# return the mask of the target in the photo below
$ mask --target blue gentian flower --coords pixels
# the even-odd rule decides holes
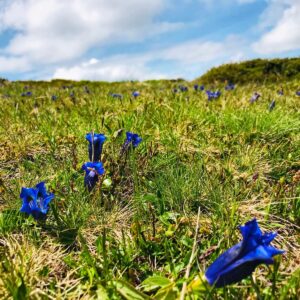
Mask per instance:
[[[109,94],[114,98],[122,99],[123,97],[123,95],[121,94],[113,93]]]
[[[28,91],[26,92],[21,93],[21,95],[22,97],[27,96],[32,96],[32,92]]]
[[[71,98],[75,98],[75,94],[73,90],[71,93],[70,91],[70,96]]]
[[[46,187],[44,182],[41,182],[34,187],[36,188],[25,188],[23,187],[20,194],[20,198],[21,198],[23,202],[20,211],[29,215],[32,215],[35,219],[40,220],[42,220],[46,218],[47,213],[49,209],[49,205],[50,201],[54,198],[54,194],[50,193],[47,193]]]
[[[280,96],[284,95],[283,89],[281,88],[282,89],[278,90],[277,94],[278,92],[278,96],[279,94]]]
[[[234,84],[228,84],[225,88],[225,90],[229,91],[230,90],[234,90],[235,86]]]
[[[130,132],[126,132],[126,139],[125,143],[131,143],[134,148],[135,148],[142,142],[142,138],[137,134],[132,133]]]
[[[84,86],[84,91],[88,94],[90,94],[90,91],[88,87],[86,86]]]
[[[251,274],[259,264],[271,264],[274,262],[272,257],[276,255],[284,253],[284,251],[277,249],[270,245],[271,241],[276,237],[277,233],[267,233],[263,234],[258,225],[256,219],[253,219],[245,224],[244,226],[240,226],[239,228],[243,237],[243,240],[222,254],[210,265],[205,274],[205,276],[209,284],[218,287],[222,287],[229,284],[237,282],[245,278]]]
[[[86,173],[85,174],[84,183],[85,187],[87,187],[89,191],[92,191],[99,179],[99,176],[103,175],[105,171],[103,166],[102,162],[86,162],[82,167],[82,171],[83,169]]]
[[[197,84],[195,84],[194,87],[195,91],[203,91],[205,89],[204,85],[200,85],[200,86]]]
[[[261,96],[262,95],[257,92],[255,92],[251,98],[250,101],[250,103],[253,103],[258,100]]]
[[[179,85],[178,88],[179,88],[181,92],[187,92],[188,91],[188,87],[181,85]]]
[[[58,97],[56,95],[52,95],[51,98],[52,101],[56,101]]]
[[[135,90],[132,94],[132,96],[136,98],[136,97],[140,96],[140,92],[136,91]]]
[[[133,148],[135,148],[142,142],[142,138],[137,134],[130,132],[126,132],[126,138],[124,143],[122,147],[121,153],[123,153],[127,151],[129,148],[131,144]]]
[[[272,111],[275,107],[276,104],[274,99],[270,104],[269,107],[269,111]]]
[[[95,134],[89,133],[87,134],[86,135],[86,139],[89,143],[88,147],[89,157],[90,161],[91,161],[95,162],[100,160],[102,152],[104,141],[105,143],[106,137],[105,135],[100,133],[101,134],[93,133]]]
[[[300,91],[297,91],[296,94],[298,96],[300,96]]]
[[[214,99],[216,99],[220,97],[221,93],[220,91],[214,91],[216,92],[208,90],[207,89],[206,93],[208,97],[209,102],[210,101]]]
[[[172,91],[174,92],[172,93],[177,93],[179,91],[175,88],[174,87]]]

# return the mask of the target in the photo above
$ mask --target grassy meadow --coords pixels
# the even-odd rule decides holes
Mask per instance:
[[[97,82],[4,82],[0,89],[0,299],[178,299],[186,282],[185,299],[298,299],[300,291],[300,97],[295,94],[300,87],[300,81],[282,82],[283,96],[277,93],[281,86],[274,83],[239,85],[232,91],[225,91],[223,84],[207,85],[207,88],[219,89],[222,93],[219,99],[208,101],[205,91],[195,91],[191,82],[160,81],[107,83]],[[284,255],[275,257],[275,265],[257,267],[252,277],[222,288],[211,287],[201,281],[205,270],[220,254],[241,240],[238,226],[254,218],[255,217],[263,231],[278,231],[273,245],[286,251]],[[83,184],[84,174],[80,167],[88,160],[86,133],[93,131],[107,135],[103,150],[102,159],[106,172],[92,193],[88,193]],[[44,180],[49,191],[55,194],[46,221],[40,222],[19,212],[21,205],[20,192],[22,187],[32,187]],[[119,155],[127,131],[138,133],[143,139],[142,143],[126,157]],[[180,83],[189,86],[188,92],[172,92]],[[263,96],[251,104],[249,100],[256,90]],[[109,93],[121,93],[123,99],[113,98]],[[273,99],[277,106],[270,112],[268,108]],[[132,97],[131,93],[137,90],[142,94],[136,98]],[[28,91],[33,93],[29,96],[20,96]]]

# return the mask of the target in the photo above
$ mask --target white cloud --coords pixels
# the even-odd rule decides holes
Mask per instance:
[[[102,60],[98,60],[93,58],[87,62],[82,63],[68,68],[64,67],[58,68],[53,74],[52,78],[59,78],[75,80],[102,80],[109,81],[132,80],[136,80],[159,79],[166,78],[166,75],[160,74],[152,71],[147,68],[146,65],[147,58],[142,56],[140,57],[128,56],[122,55],[124,56],[116,56],[109,59]]]
[[[30,70],[30,66],[27,61],[27,60],[21,57],[14,57],[0,56],[0,72],[11,72],[17,70],[20,72],[24,72]]]
[[[161,13],[166,7],[167,0],[153,0],[149,1],[131,0],[47,0],[2,0],[0,11],[0,30],[11,29],[17,32],[3,52],[7,55],[26,58],[29,63],[43,65],[64,62],[80,57],[94,46],[100,47],[115,43],[139,42],[150,36],[176,29],[183,24],[156,21],[155,17]]]
[[[263,16],[267,16],[266,20],[263,20],[260,26],[263,28],[271,26],[271,29],[264,34],[262,36],[259,40],[252,45],[254,50],[258,53],[263,54],[271,54],[282,53],[287,51],[291,51],[300,49],[300,0],[277,0],[279,1],[272,0],[269,7],[264,13]],[[285,7],[285,9],[281,9],[279,8]]]
[[[236,60],[244,56],[243,49],[246,47],[242,38],[235,36],[229,36],[222,42],[218,42],[195,40],[184,42],[175,46],[158,49],[143,53],[132,55],[118,55],[107,58],[104,60],[98,60],[94,58],[88,61],[69,67],[60,67],[53,74],[52,78],[63,78],[77,80],[87,79],[92,80],[104,80],[111,81],[136,79],[141,80],[167,78],[174,78],[182,76],[186,73],[189,78],[200,73],[202,67],[211,66],[212,62],[218,61],[220,63]],[[151,62],[160,61],[168,64],[174,67],[174,71],[171,67],[165,72],[155,72],[151,71]],[[181,75],[178,74],[178,70],[181,70]],[[194,72],[191,76],[189,73]]]

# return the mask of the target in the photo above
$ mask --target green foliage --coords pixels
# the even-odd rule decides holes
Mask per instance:
[[[180,80],[169,81],[125,82],[116,83],[55,80],[51,82],[7,82],[0,87],[0,299],[177,299],[186,280],[186,299],[251,299],[258,296],[262,299],[295,299],[299,293],[300,159],[300,121],[299,98],[294,93],[299,87],[299,80],[284,80],[280,82],[284,92],[283,97],[277,94],[278,84],[247,84],[225,92],[223,83],[214,87],[221,89],[222,97],[209,103],[204,92],[194,91],[191,83]],[[272,266],[261,266],[253,273],[253,280],[247,278],[241,282],[221,289],[209,287],[203,278],[204,271],[217,256],[242,239],[236,227],[255,216],[264,231],[278,231],[277,247],[288,252]],[[92,130],[106,134],[108,138],[104,145],[103,162],[107,173],[91,195],[84,188],[81,167],[88,158],[85,134]],[[21,202],[19,195],[22,186],[30,187],[42,180],[46,181],[48,190],[56,194],[45,223],[19,213]],[[120,157],[120,150],[127,130],[137,132],[144,141],[126,156]],[[198,207],[200,214],[196,253],[187,281],[184,276],[192,254]],[[190,87],[188,92],[175,94],[171,91],[181,83]],[[250,104],[249,100],[255,90],[263,95],[257,102]],[[276,102],[276,108],[270,112],[267,107],[274,98]],[[141,91],[141,96],[133,100],[131,93],[135,90]],[[123,99],[112,98],[109,93],[122,93]],[[21,97],[23,91],[32,91],[32,97]],[[276,67],[269,67],[266,73],[279,72]],[[225,79],[216,75],[218,82]],[[235,78],[225,78],[236,83]],[[69,97],[72,91],[76,97]],[[56,101],[50,98],[56,94]]]
[[[297,79],[300,80],[300,58],[287,58],[283,59],[257,59],[236,63],[225,64],[218,67],[214,67],[195,81],[207,84],[213,84],[217,82],[222,83],[226,82],[238,84],[259,83],[271,83],[276,82],[281,85],[284,82]]]

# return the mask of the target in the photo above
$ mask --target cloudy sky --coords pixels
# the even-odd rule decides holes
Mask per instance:
[[[11,80],[22,79],[47,79],[56,78],[100,80],[110,80],[173,78],[181,77],[192,80],[213,66],[223,63],[258,57],[277,57],[300,56],[300,0],[0,0],[0,76]]]

